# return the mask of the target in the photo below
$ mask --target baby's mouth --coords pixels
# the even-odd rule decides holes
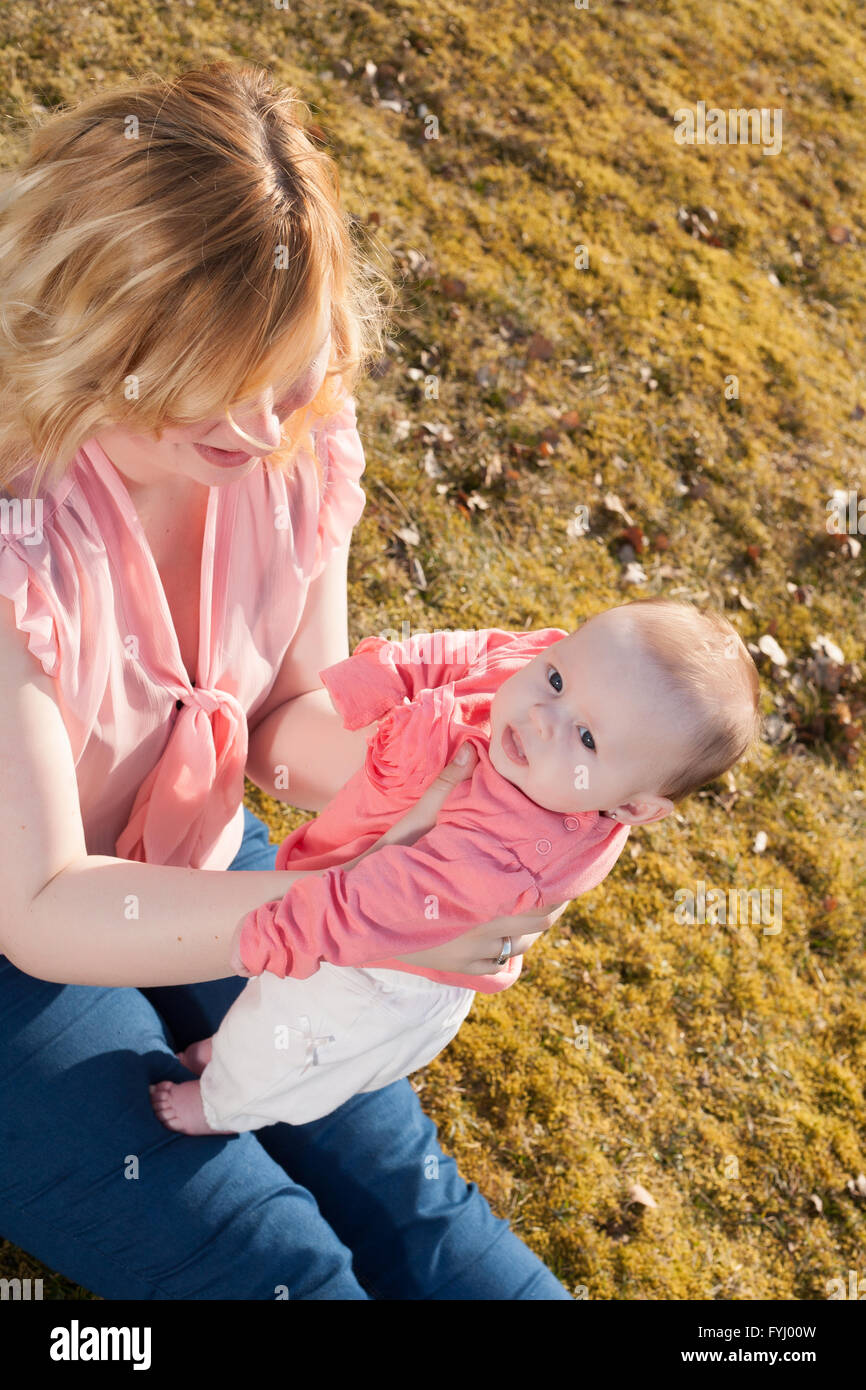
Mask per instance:
[[[503,731],[501,742],[505,753],[513,762],[523,765],[528,764],[528,759],[518,734],[511,725],[506,725]]]

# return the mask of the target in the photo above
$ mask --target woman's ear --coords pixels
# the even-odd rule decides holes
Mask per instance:
[[[650,795],[636,798],[629,802],[620,804],[608,813],[621,823],[634,825],[648,823],[661,819],[674,811],[674,803],[667,797]]]

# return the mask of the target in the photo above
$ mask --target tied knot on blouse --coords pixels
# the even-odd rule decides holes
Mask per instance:
[[[226,691],[193,686],[176,701],[180,710],[160,760],[141,784],[126,827],[117,840],[117,855],[134,861],[174,865],[196,865],[200,844],[210,845],[242,801],[248,746],[248,727],[245,712],[235,697]]]

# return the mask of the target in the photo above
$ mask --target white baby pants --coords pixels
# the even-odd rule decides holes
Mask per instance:
[[[201,1095],[206,1121],[214,1130],[247,1131],[278,1122],[302,1124],[324,1116],[358,1093],[379,1089],[428,1064],[457,1033],[474,1000],[475,991],[430,980],[423,976],[387,969],[342,967],[325,963],[308,979],[280,978],[268,972],[251,979],[225,1016],[213,1039],[213,1057],[201,1077]]]

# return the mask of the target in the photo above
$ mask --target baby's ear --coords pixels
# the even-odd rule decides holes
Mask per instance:
[[[669,798],[661,796],[648,796],[622,805],[617,808],[617,819],[626,824],[638,825],[650,823],[661,819],[675,810],[674,804]]]

